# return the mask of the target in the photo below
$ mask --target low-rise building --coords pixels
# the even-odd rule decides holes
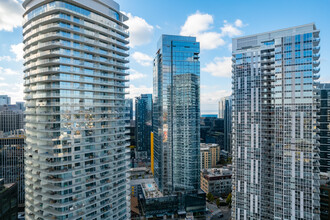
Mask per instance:
[[[231,181],[232,171],[228,168],[214,168],[210,169],[205,169],[201,171],[201,188],[206,194],[209,193],[213,194],[215,196],[220,197],[220,196],[224,197],[228,195],[231,191],[231,187],[232,185]]]
[[[217,162],[220,160],[220,146],[217,144],[209,144],[201,143],[200,145],[201,165],[201,169],[207,169],[216,167]]]
[[[147,167],[134,167],[136,168],[131,168],[130,171],[130,179],[143,179],[152,178],[152,174],[150,169]]]
[[[17,219],[18,213],[18,209],[17,190],[17,184],[15,183],[11,183],[5,184],[3,179],[0,179],[0,219],[2,220],[13,219]]]
[[[164,195],[159,189],[153,178],[147,179],[134,179],[130,181],[131,189],[131,198],[132,204],[131,209],[131,213],[135,218],[139,217],[144,219],[167,218],[173,218],[177,219],[185,218],[188,213],[192,215],[198,213],[198,215],[203,215],[206,209],[205,204],[205,193],[200,190],[196,195],[196,193],[192,195],[186,194],[179,195],[181,194]]]

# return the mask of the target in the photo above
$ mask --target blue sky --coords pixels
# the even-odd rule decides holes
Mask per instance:
[[[230,58],[231,54],[230,47],[232,37],[254,34],[314,22],[321,31],[321,73],[321,81],[330,82],[330,16],[329,12],[330,6],[330,1],[324,0],[305,1],[305,0],[250,1],[242,0],[238,1],[218,0],[168,0],[164,1],[156,0],[118,0],[122,11],[128,15],[131,35],[130,65],[131,69],[130,96],[134,97],[142,93],[152,93],[152,60],[156,51],[157,42],[161,34],[179,34],[196,36],[201,43],[201,107],[202,113],[217,113],[217,100],[231,93],[231,64]],[[9,94],[14,101],[21,101],[23,97],[22,30],[20,17],[24,10],[20,7],[21,0],[0,0],[0,94]]]

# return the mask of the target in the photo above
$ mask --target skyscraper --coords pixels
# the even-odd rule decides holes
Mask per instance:
[[[223,119],[224,117],[225,110],[225,106],[226,98],[228,97],[224,97],[220,99],[218,103],[218,118],[219,118]]]
[[[320,137],[320,171],[323,172],[329,172],[330,170],[330,83],[323,83],[321,84],[320,85],[320,108],[318,113],[319,117],[318,124],[318,134]]]
[[[151,146],[150,138],[152,130],[152,94],[141,94],[141,96],[136,98],[135,103],[135,119],[136,127],[135,125],[136,131],[136,142],[137,158],[140,159],[146,159],[150,160]]]
[[[316,117],[318,102],[317,88],[319,75],[319,32],[313,23],[300,26],[233,39],[233,52],[232,56],[233,64],[233,155],[233,198],[232,219],[319,219],[319,160],[316,130]]]
[[[176,192],[193,192],[199,190],[200,160],[200,81],[199,44],[194,37],[190,37],[166,35],[162,35],[159,41],[156,56],[154,60],[153,111],[154,154],[155,181],[160,189],[164,194],[168,194]]]
[[[123,22],[128,18],[120,12],[119,4],[111,0],[63,0],[51,1],[25,0],[23,4],[25,10],[23,27],[25,60],[24,67],[26,114],[25,201],[25,219],[129,219],[127,194],[129,189],[127,182],[127,171],[129,163],[128,140],[125,119],[125,96],[128,56],[127,26]]]
[[[126,111],[128,112],[126,112],[129,118],[127,119],[129,120],[133,120],[133,99],[128,99],[124,100],[126,101]]]
[[[8,184],[13,183],[17,183],[18,192],[16,195],[18,196],[17,200],[20,212],[24,211],[24,168],[24,130],[22,129],[14,131],[5,134],[0,132],[0,179],[3,179],[4,183]]]
[[[20,108],[20,106],[14,105],[3,105],[1,106],[0,107],[0,131],[4,132],[5,133],[19,129],[23,129],[23,121],[24,117],[23,112]]]
[[[0,106],[3,105],[10,105],[11,103],[11,99],[12,98],[8,97],[8,95],[0,95]]]
[[[226,152],[231,152],[231,144],[232,126],[232,97],[230,96],[226,97],[225,96],[224,104],[225,108],[224,109],[224,143],[223,150],[228,151]]]

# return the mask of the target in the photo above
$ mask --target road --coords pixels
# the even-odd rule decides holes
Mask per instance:
[[[220,206],[220,208],[218,208],[215,204],[206,202],[206,205],[210,212],[211,213],[207,215],[207,219],[210,220],[229,220],[231,216],[231,209],[228,208],[228,206]],[[224,217],[220,218],[216,216],[220,213],[220,212],[222,213]]]

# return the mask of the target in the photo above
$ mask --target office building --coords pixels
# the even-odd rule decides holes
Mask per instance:
[[[5,184],[16,183],[18,191],[17,196],[17,200],[20,211],[24,211],[24,129],[12,131],[8,134],[0,133],[0,179],[4,179],[3,180]]]
[[[224,119],[225,108],[227,107],[225,107],[226,101],[226,97],[224,97],[220,99],[218,103],[218,118]]]
[[[233,114],[232,120],[233,140],[233,176],[232,219],[320,219],[320,204],[319,189],[320,185],[319,174],[318,136],[316,135],[317,115],[317,108],[319,104],[318,90],[319,54],[319,32],[314,23],[300,26],[232,39],[233,51],[232,55],[233,67],[233,98],[232,102]]]
[[[217,116],[209,117],[203,117],[203,115],[200,119],[200,142],[203,143],[211,143],[218,144],[222,149],[224,145],[224,119],[217,118]]]
[[[217,168],[207,169],[201,170],[201,188],[206,194],[210,193],[215,196],[220,197],[226,198],[231,191],[232,189],[232,180],[231,182],[232,171],[226,167],[222,167],[224,168]]]
[[[23,111],[25,111],[25,103],[23,102],[16,102],[16,104],[17,108]]]
[[[26,10],[23,16],[24,69],[26,112],[25,187],[25,219],[126,219],[130,218],[129,209],[127,175],[129,163],[128,136],[125,109],[126,82],[128,57],[128,27],[123,23],[128,18],[120,10],[119,5],[111,0],[59,0],[55,1],[25,0],[23,6]]]
[[[318,122],[318,134],[320,137],[320,141],[319,139],[320,145],[320,171],[323,172],[330,172],[330,83],[323,83],[321,84],[320,85],[320,106],[318,114],[319,117]]]
[[[125,102],[126,108],[126,114],[128,115],[128,119],[131,120],[133,120],[133,99],[127,99],[125,100],[126,104]]]
[[[218,103],[218,117],[223,120],[224,127],[223,132],[223,143],[221,143],[222,149],[229,152],[231,151],[231,127],[232,119],[231,121],[232,113],[231,115],[232,109],[232,100],[231,96],[227,96],[220,99],[220,100]]]
[[[23,123],[24,115],[22,110],[16,105],[3,105],[1,106],[0,107],[0,131],[4,132],[5,133],[19,129],[23,129]]]
[[[8,95],[0,95],[0,106],[3,105],[10,105],[11,103],[11,99],[12,98],[8,97]]]
[[[158,47],[154,63],[153,106],[154,159],[154,170],[155,180],[160,191],[164,194],[170,194],[176,192],[186,193],[198,191],[199,187],[200,163],[200,81],[199,44],[194,37],[190,37],[166,35],[162,35],[158,43]]]
[[[17,219],[18,215],[18,211],[17,192],[17,184],[15,183],[11,183],[5,184],[4,180],[0,178],[0,219],[2,220]]]
[[[205,207],[205,194],[202,190],[194,195],[190,194],[180,195],[178,194],[164,195],[160,190],[154,179],[137,179],[130,182],[131,186],[131,196],[132,200],[135,204],[131,210],[135,216],[145,219],[185,219],[189,214],[198,212],[197,213],[203,218]]]
[[[200,145],[201,165],[201,169],[207,169],[216,167],[217,162],[220,160],[220,146],[216,144],[209,144],[201,143]]]
[[[224,119],[224,133],[223,150],[224,150],[228,152],[231,152],[231,144],[232,126],[232,97],[230,96],[225,98],[225,102]]]
[[[151,142],[150,138],[152,130],[152,94],[141,94],[141,96],[136,98],[135,103],[135,119],[136,127],[135,125],[136,131],[136,143],[137,159],[142,159],[150,161],[151,145],[150,147]]]

